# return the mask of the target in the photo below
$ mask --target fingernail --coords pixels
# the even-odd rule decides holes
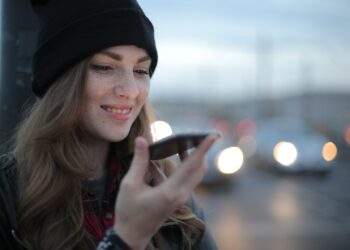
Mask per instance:
[[[213,134],[212,133],[211,137],[217,139],[221,137],[222,136],[221,133],[217,132]]]

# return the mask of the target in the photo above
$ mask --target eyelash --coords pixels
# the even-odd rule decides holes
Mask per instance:
[[[149,75],[149,70],[145,69],[135,69],[134,72],[138,74],[145,75]]]
[[[111,70],[113,70],[114,69],[110,66],[105,65],[91,64],[90,67],[94,70],[102,73],[106,73]],[[149,70],[148,69],[136,68],[138,69],[134,69],[134,73],[141,75],[145,75],[146,76],[150,74]]]
[[[93,69],[95,71],[102,73],[106,73],[114,68],[112,68],[112,67],[104,65],[92,64],[90,65],[91,69]]]

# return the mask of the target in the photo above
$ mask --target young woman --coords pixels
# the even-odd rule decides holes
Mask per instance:
[[[152,24],[134,0],[74,0],[31,1],[40,20],[41,26],[37,50],[33,62],[33,91],[38,97],[18,130],[13,152],[0,157],[0,244],[2,249],[178,249],[215,249],[215,245],[205,226],[202,213],[191,196],[192,189],[200,182],[206,169],[205,154],[217,138],[209,137],[177,167],[167,160],[150,162],[147,147],[151,140],[149,129],[150,120],[147,99],[150,86],[150,77],[154,71],[157,61],[157,53],[154,41]],[[136,153],[130,163],[124,156],[132,150]]]

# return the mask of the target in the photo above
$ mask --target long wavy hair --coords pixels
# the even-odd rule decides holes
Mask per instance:
[[[95,249],[95,245],[84,224],[84,213],[82,199],[84,181],[91,177],[93,173],[85,159],[86,147],[84,143],[84,132],[79,123],[85,101],[84,97],[85,77],[88,63],[88,59],[73,67],[54,82],[42,99],[37,99],[27,112],[25,118],[19,127],[16,137],[14,148],[15,155],[18,163],[20,199],[17,214],[19,232],[22,239],[28,249],[55,249],[59,250],[74,249]],[[182,235],[184,245],[183,249],[190,249],[202,236],[204,232],[204,222],[195,216],[188,205],[184,205],[175,212],[164,224],[148,245],[146,249],[163,249],[162,239],[160,231],[167,227],[176,227]],[[149,125],[151,121],[148,104],[146,104],[132,126],[129,135],[123,141],[111,144],[112,152],[121,162],[122,169],[124,175],[130,163],[121,161],[121,153],[125,152],[133,147],[134,140],[137,136],[141,135],[151,142]],[[175,167],[168,159],[156,163],[159,169],[167,176],[171,175]],[[152,186],[152,175],[150,171],[148,181]]]

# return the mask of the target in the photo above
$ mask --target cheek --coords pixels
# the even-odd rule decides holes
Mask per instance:
[[[98,79],[91,79],[87,81],[86,85],[85,94],[88,101],[91,100],[98,100],[106,91],[106,90],[105,86],[98,81]]]
[[[141,85],[140,89],[140,93],[138,98],[140,103],[141,101],[142,105],[146,100],[148,96],[150,87],[149,83]]]
[[[85,128],[91,128],[95,124],[98,119],[97,118],[99,113],[97,109],[96,111],[96,106],[95,106],[93,101],[90,99],[89,101],[88,99],[84,109],[84,113],[82,115],[82,122]]]

